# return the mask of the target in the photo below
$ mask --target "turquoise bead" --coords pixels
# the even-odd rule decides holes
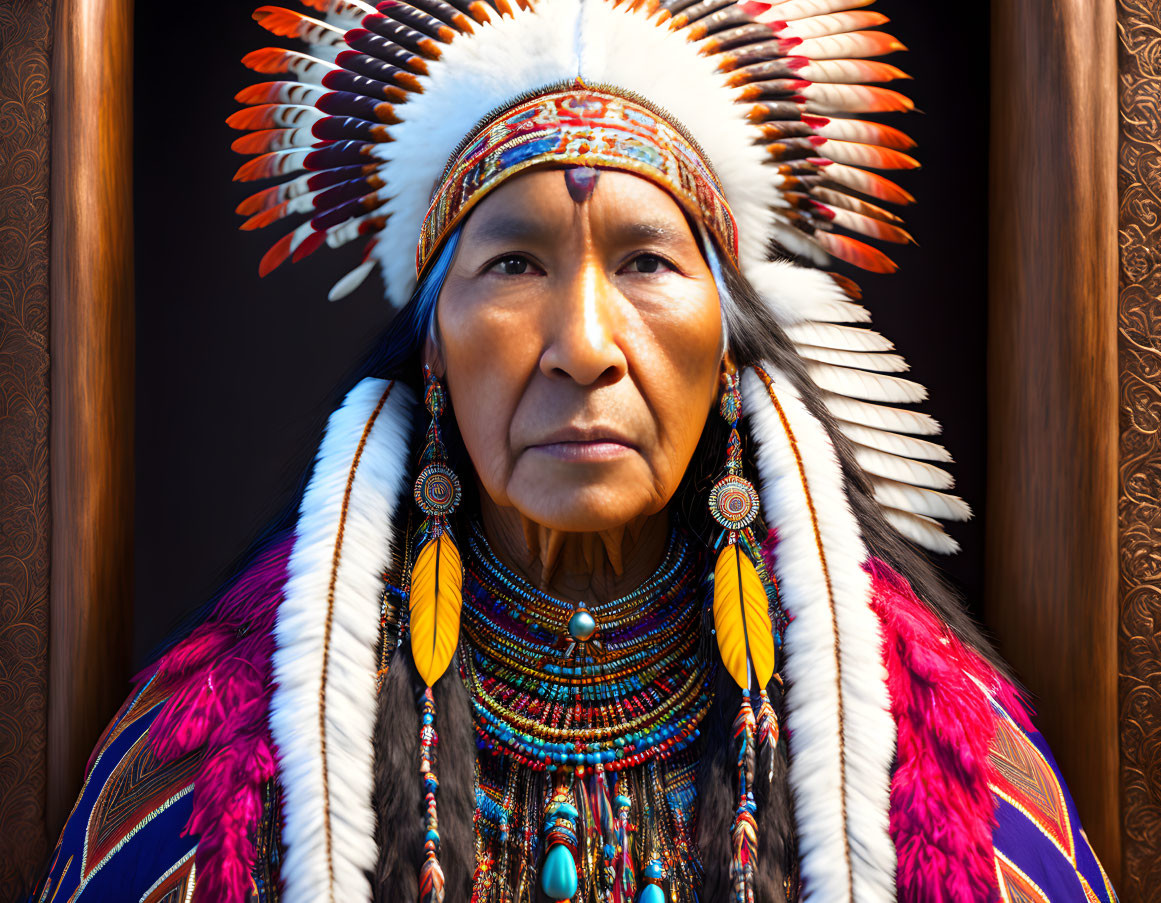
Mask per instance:
[[[665,895],[660,886],[653,884],[646,884],[637,897],[637,903],[666,903]]]
[[[572,854],[566,846],[558,844],[549,849],[541,873],[541,884],[543,892],[552,901],[568,901],[576,894],[578,887],[578,879],[575,862]],[[664,903],[663,898],[655,903]]]
[[[572,639],[578,642],[590,640],[597,630],[597,625],[593,616],[586,609],[578,609],[571,617],[568,623],[568,630]]]

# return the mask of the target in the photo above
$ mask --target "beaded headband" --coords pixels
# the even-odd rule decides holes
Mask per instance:
[[[718,179],[696,144],[658,111],[613,89],[586,86],[579,80],[568,87],[552,89],[522,101],[487,119],[463,144],[450,161],[432,199],[421,230],[416,253],[416,272],[420,279],[445,238],[489,192],[517,174],[541,165],[571,165],[618,170],[640,175],[668,190],[687,212],[701,221],[720,247],[736,263],[738,253],[737,226]]]

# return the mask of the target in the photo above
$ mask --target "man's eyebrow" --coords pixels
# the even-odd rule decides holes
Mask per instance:
[[[515,241],[525,241],[534,237],[542,237],[549,233],[545,223],[526,217],[514,214],[493,216],[482,221],[472,229],[472,237],[474,241],[500,244]]]
[[[619,241],[629,244],[638,243],[653,243],[667,245],[675,245],[684,243],[691,238],[686,230],[665,222],[653,221],[635,221],[617,225],[609,232]]]

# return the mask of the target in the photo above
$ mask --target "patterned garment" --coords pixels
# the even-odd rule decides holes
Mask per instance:
[[[991,745],[992,780],[990,785],[997,804],[997,825],[993,836],[996,874],[1002,903],[1115,903],[1117,898],[1080,825],[1075,806],[1041,733],[1023,731],[1002,708],[996,706],[996,732]]]
[[[97,748],[80,795],[64,827],[45,881],[31,899],[41,903],[116,901],[120,903],[184,903],[191,898],[195,878],[194,857],[197,839],[181,832],[191,812],[193,777],[201,756],[197,753],[166,765],[157,760],[149,743],[149,728],[169,693],[152,680],[138,689],[108,727]]]
[[[30,903],[191,903],[197,875],[195,860],[198,838],[183,833],[191,812],[195,773],[202,757],[200,751],[168,763],[159,762],[150,745],[150,727],[170,692],[153,678],[136,690],[101,737],[78,799],[64,827],[44,880],[30,898]],[[252,881],[251,903],[274,903],[276,883],[271,877],[278,863],[274,826],[277,822],[277,798],[272,784],[256,838],[259,864]]]

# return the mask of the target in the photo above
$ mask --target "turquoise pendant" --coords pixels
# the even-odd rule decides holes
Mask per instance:
[[[557,844],[550,849],[545,859],[541,872],[541,887],[546,896],[553,901],[568,901],[576,894],[578,887],[578,878],[575,861],[571,852],[565,845]],[[664,903],[663,898],[659,903]]]
[[[665,903],[665,896],[660,886],[653,884],[646,884],[637,898],[637,903]]]
[[[587,609],[584,603],[579,602],[568,623],[568,631],[571,638],[577,642],[588,642],[597,631],[597,624],[595,619]]]
[[[645,867],[642,873],[642,879],[645,883],[637,899],[637,903],[665,903],[665,895],[660,885],[664,880],[664,871],[660,862],[652,859]]]

